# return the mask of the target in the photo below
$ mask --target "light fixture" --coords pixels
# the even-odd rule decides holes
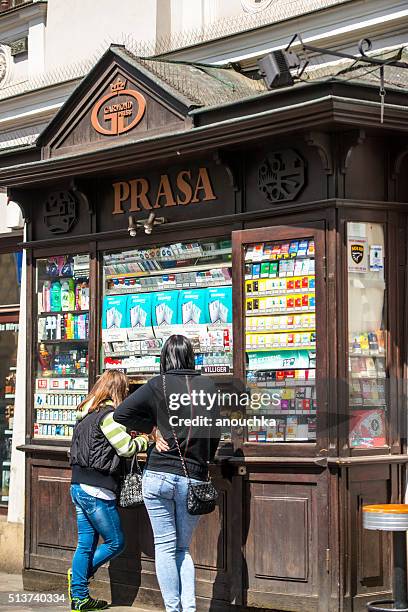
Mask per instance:
[[[128,221],[128,231],[130,236],[132,237],[136,237],[137,231],[137,224],[136,224],[133,216],[131,215],[130,214]]]
[[[164,217],[156,217],[155,213],[151,212],[147,219],[141,220],[135,220],[133,216],[129,214],[128,223],[128,227],[127,231],[131,237],[135,237],[139,228],[143,228],[145,233],[149,235],[151,234],[155,225],[160,225],[166,222]]]

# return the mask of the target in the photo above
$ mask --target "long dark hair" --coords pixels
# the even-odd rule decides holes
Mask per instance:
[[[160,372],[163,374],[170,370],[190,369],[191,370],[195,369],[194,351],[190,340],[186,337],[182,335],[171,335],[166,341],[161,351],[160,364]]]

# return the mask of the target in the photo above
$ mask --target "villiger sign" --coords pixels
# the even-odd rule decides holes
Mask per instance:
[[[144,115],[146,107],[146,101],[143,95],[139,92],[135,90],[126,88],[126,82],[119,79],[110,86],[111,92],[102,97],[93,107],[91,115],[91,123],[93,127],[98,133],[109,136],[116,136],[129,131],[137,125],[142,119]]]

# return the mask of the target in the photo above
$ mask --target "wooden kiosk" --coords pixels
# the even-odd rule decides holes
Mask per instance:
[[[197,566],[197,592],[202,610],[272,609],[294,611],[364,611],[367,600],[390,593],[390,539],[382,533],[362,530],[361,507],[366,503],[403,502],[407,458],[404,395],[406,359],[406,202],[408,198],[407,94],[389,89],[383,125],[379,119],[378,91],[371,83],[335,79],[269,92],[232,70],[135,59],[123,47],[112,47],[71,96],[41,136],[36,149],[10,155],[0,173],[0,181],[22,208],[27,222],[29,364],[27,377],[26,504],[24,585],[28,588],[62,588],[75,544],[75,518],[69,495],[70,473],[67,456],[76,405],[104,367],[125,367],[133,385],[141,384],[156,372],[162,338],[172,325],[185,325],[182,305],[188,301],[196,314],[189,320],[201,330],[194,335],[198,366],[228,389],[235,377],[253,394],[261,391],[275,398],[269,407],[235,406],[232,417],[267,416],[270,423],[225,427],[214,474],[221,494],[217,511],[201,520],[191,549]],[[98,590],[122,603],[161,601],[154,569],[152,536],[146,513],[143,508],[123,511],[127,551],[98,574]],[[143,306],[152,316],[135,323],[128,313]]]

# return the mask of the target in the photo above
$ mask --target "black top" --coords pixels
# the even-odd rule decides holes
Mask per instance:
[[[109,412],[113,412],[113,407],[109,405],[102,405],[99,409],[86,414],[75,426],[71,444],[70,459],[70,464],[72,468],[72,484],[86,484],[98,487],[102,487],[116,492],[118,488],[118,481],[120,473],[120,459],[115,450],[101,430],[100,423]]]
[[[213,460],[220,439],[219,430],[216,421],[219,415],[218,391],[212,379],[194,370],[170,370],[166,374],[167,401],[172,422],[187,468],[189,477],[206,481],[208,473],[208,462]],[[150,433],[156,425],[169,446],[169,451],[159,453],[154,447],[149,454],[146,466],[148,470],[184,475],[183,469],[169,421],[169,415],[166,405],[163,388],[163,377],[159,375],[151,379],[133,393],[115,410],[114,418],[117,422],[144,433]],[[192,420],[191,424],[185,422],[186,418]]]

